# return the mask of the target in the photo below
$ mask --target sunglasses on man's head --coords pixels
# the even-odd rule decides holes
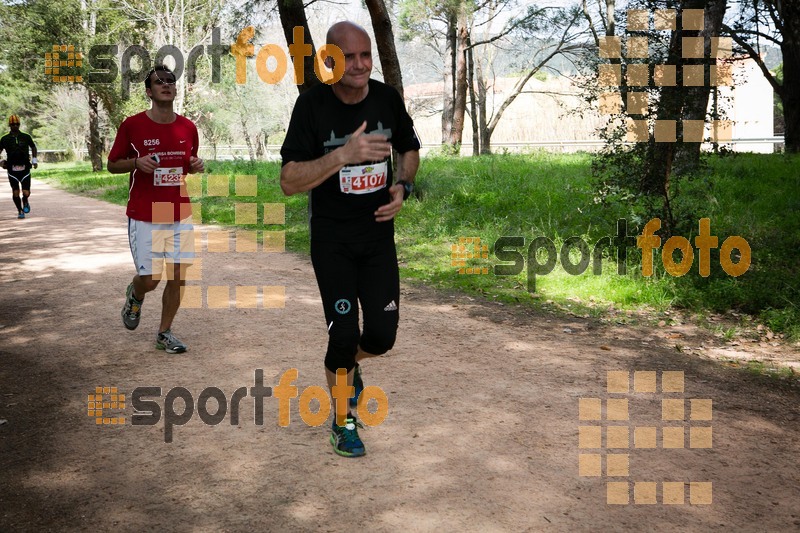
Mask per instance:
[[[163,79],[157,76],[155,80],[152,81],[153,84],[160,85],[175,85],[176,83],[176,79],[172,77],[165,78]]]

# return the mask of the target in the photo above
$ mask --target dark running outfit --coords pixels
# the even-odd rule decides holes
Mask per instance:
[[[311,238],[311,257],[322,299],[329,336],[325,367],[333,372],[340,368],[353,369],[358,346],[368,353],[379,355],[391,349],[395,341],[399,317],[399,275],[394,240],[394,221],[376,222],[374,211],[392,200],[388,189],[393,184],[391,159],[380,162],[367,162],[346,167],[309,192],[309,214]],[[394,89],[378,81],[370,80],[367,98],[356,104],[345,104],[335,96],[330,86],[321,84],[300,95],[296,102],[281,153],[283,163],[314,160],[345,144],[351,134],[367,121],[366,134],[379,133],[387,136],[394,149],[401,153],[419,149],[420,145],[402,99]],[[359,303],[363,311],[363,333],[359,328]]]
[[[32,166],[30,159],[29,148],[35,149],[36,148],[32,138],[29,134],[22,132],[18,132],[16,136],[9,133],[0,138],[0,152],[5,151],[7,155],[6,168],[10,185],[13,190],[20,189],[26,191],[30,191],[31,182],[30,173]]]

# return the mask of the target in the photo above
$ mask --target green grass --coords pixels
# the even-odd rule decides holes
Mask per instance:
[[[751,375],[768,379],[775,383],[780,383],[792,385],[800,383],[798,376],[794,370],[790,367],[771,364],[756,360],[744,361],[729,359],[722,359],[727,365],[740,371]]]
[[[655,272],[650,278],[642,277],[640,250],[633,244],[629,247],[625,274],[618,274],[613,249],[603,253],[602,275],[593,275],[591,266],[581,275],[569,275],[557,261],[551,273],[535,276],[535,296],[530,296],[527,269],[513,276],[494,276],[493,266],[502,263],[495,254],[494,244],[500,236],[522,236],[525,245],[517,248],[527,266],[528,245],[537,237],[549,238],[558,252],[566,239],[577,236],[589,245],[590,252],[601,238],[616,236],[618,219],[628,221],[628,235],[635,236],[645,222],[630,205],[608,205],[597,199],[591,183],[589,154],[557,155],[542,152],[524,155],[502,155],[471,158],[425,157],[418,173],[416,196],[406,203],[396,223],[399,260],[402,278],[439,288],[458,290],[515,304],[551,308],[584,315],[601,316],[609,309],[664,311],[677,306],[700,314],[736,310],[756,315],[773,330],[795,340],[800,339],[800,267],[797,260],[800,243],[800,159],[777,155],[743,154],[709,160],[710,179],[684,183],[677,204],[688,214],[686,238],[693,242],[700,217],[711,219],[711,234],[719,237],[719,246],[731,235],[741,235],[752,248],[752,266],[746,274],[734,279],[721,269],[718,251],[711,250],[711,276],[700,277],[696,250],[692,269],[683,278],[667,275],[658,250],[654,256]],[[229,197],[202,197],[203,222],[233,226],[233,202],[286,203],[286,226],[256,225],[255,229],[285,229],[287,249],[299,252],[308,251],[307,195],[283,196],[278,183],[279,163],[208,162],[207,174],[234,176],[257,175],[258,197],[235,197],[232,178]],[[127,175],[91,174],[86,164],[44,165],[36,177],[53,180],[68,190],[124,204],[127,197]],[[489,268],[489,275],[460,275],[452,264],[451,247],[459,244],[459,238],[477,238],[488,247],[487,258],[468,259],[468,266]],[[536,258],[543,264],[546,258],[542,252]],[[577,251],[569,256],[577,263]]]

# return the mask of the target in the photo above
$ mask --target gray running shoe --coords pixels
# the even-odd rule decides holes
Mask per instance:
[[[161,333],[158,333],[156,341],[156,349],[164,350],[169,354],[185,353],[187,349],[186,345],[174,336],[169,329]]]
[[[140,321],[142,301],[137,300],[133,295],[133,282],[127,287],[126,294],[126,301],[121,313],[123,323],[126,328],[130,330],[135,330],[138,326]]]

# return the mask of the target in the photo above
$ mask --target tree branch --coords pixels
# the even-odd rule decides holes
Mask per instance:
[[[768,40],[779,46],[783,45],[781,41],[771,36],[758,31],[741,29],[734,29],[724,24],[723,23],[722,29],[729,33],[732,37],[736,34],[752,35],[757,37],[761,37]]]
[[[768,70],[761,57],[753,48],[750,44],[735,32],[732,31],[728,26],[723,24],[722,28],[730,33],[731,37],[741,46],[747,51],[749,55],[757,64],[767,80],[771,85],[776,93],[783,99],[784,91],[783,86],[779,84],[771,72]]]
[[[590,14],[588,10],[587,2],[586,0],[582,0],[582,8],[584,17],[587,21],[595,42],[599,47],[599,37],[594,26],[594,24]]]

